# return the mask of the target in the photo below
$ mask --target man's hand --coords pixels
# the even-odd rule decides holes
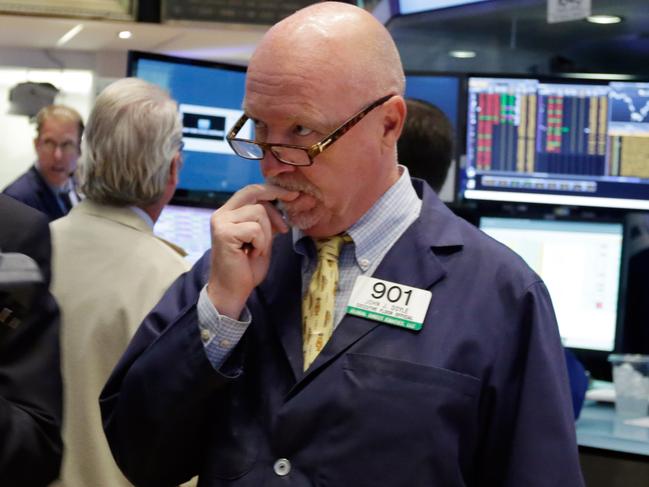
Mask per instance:
[[[248,297],[254,288],[265,278],[269,265],[273,238],[275,234],[288,232],[289,228],[283,219],[281,214],[272,204],[273,200],[291,201],[298,197],[298,192],[289,191],[272,185],[252,185],[244,188],[236,193],[220,208],[211,216],[211,230],[212,244],[210,277],[208,283],[208,295],[220,314],[238,319]]]

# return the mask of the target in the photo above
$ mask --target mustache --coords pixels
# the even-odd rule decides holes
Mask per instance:
[[[288,176],[281,177],[277,176],[267,178],[267,182],[268,182],[274,185],[290,191],[296,191],[308,194],[318,199],[320,199],[321,194],[318,188],[306,181],[298,179],[294,179]]]

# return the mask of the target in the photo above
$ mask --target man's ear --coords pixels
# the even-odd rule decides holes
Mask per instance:
[[[179,181],[179,177],[180,169],[182,164],[181,160],[182,156],[180,152],[177,152],[173,158],[170,165],[169,183],[173,184],[174,188],[176,187]]]
[[[384,144],[389,150],[393,150],[396,145],[397,141],[401,134],[404,124],[407,111],[406,105],[402,96],[395,96],[385,102],[382,139]]]

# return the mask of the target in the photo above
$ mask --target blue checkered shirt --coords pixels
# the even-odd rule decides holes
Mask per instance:
[[[344,246],[339,257],[339,280],[335,303],[334,327],[337,327],[344,315],[356,278],[361,275],[371,276],[374,272],[387,252],[419,215],[422,204],[411,184],[407,168],[400,166],[401,175],[399,179],[372,207],[369,211],[347,230],[354,242]],[[207,356],[213,366],[217,369],[222,365],[232,349],[238,342],[250,323],[252,318],[246,308],[238,321],[219,314],[210,302],[205,286],[200,293],[198,304],[198,324]],[[313,241],[299,230],[293,229],[293,249],[302,256],[302,295],[306,292],[317,262],[317,257]]]

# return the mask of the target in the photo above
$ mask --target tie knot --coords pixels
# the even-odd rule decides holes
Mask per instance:
[[[319,260],[328,259],[337,261],[342,247],[346,243],[352,242],[352,239],[348,234],[344,233],[327,238],[315,240],[315,243]]]

